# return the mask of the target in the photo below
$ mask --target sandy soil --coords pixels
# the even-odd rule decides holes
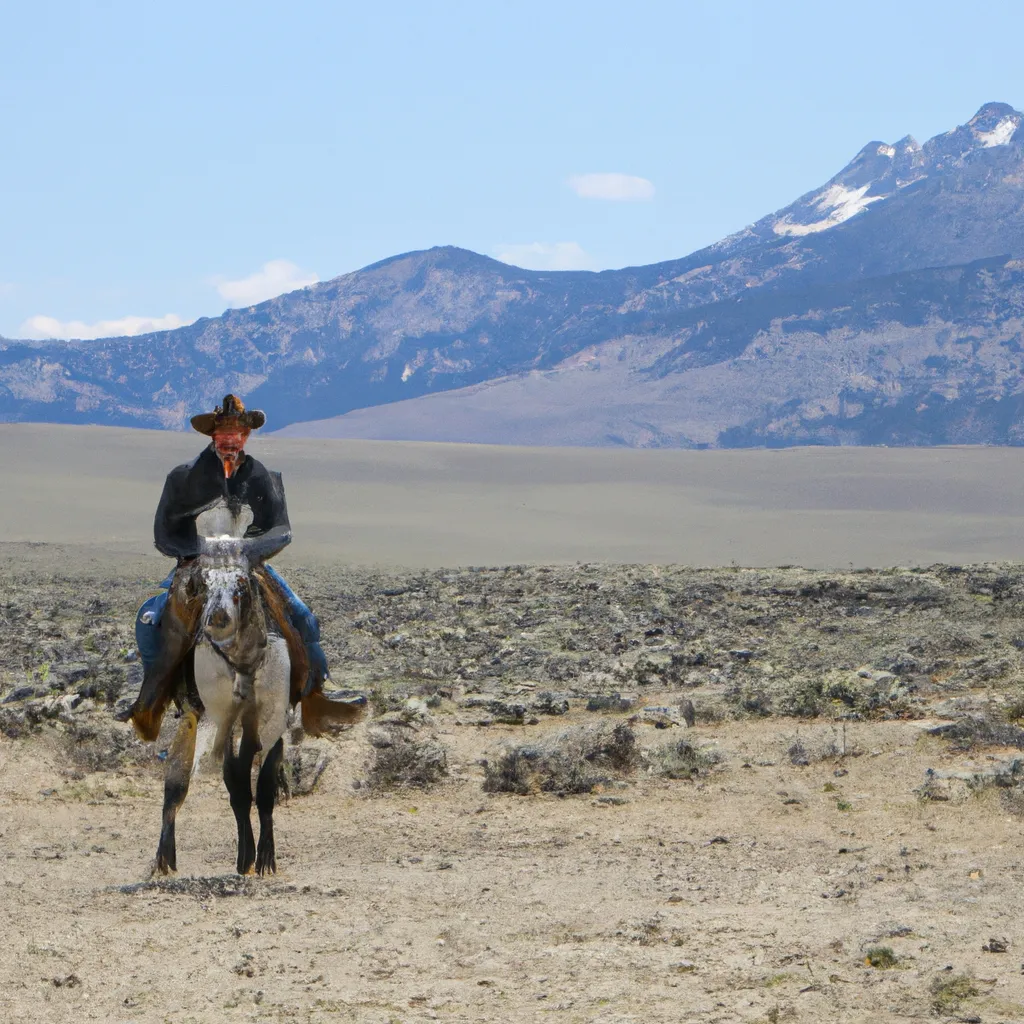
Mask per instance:
[[[198,782],[179,821],[179,880],[145,887],[159,813],[159,782],[155,769],[68,781],[53,750],[41,742],[7,749],[0,786],[0,848],[5,859],[0,966],[0,1010],[4,1020],[212,1021],[216,1020],[501,1021],[736,1021],[1023,1020],[1020,818],[1008,816],[993,793],[961,802],[923,802],[913,791],[928,769],[967,765],[912,723],[859,724],[847,728],[847,745],[861,754],[794,767],[785,755],[798,728],[763,721],[699,729],[701,741],[719,747],[727,760],[704,782],[640,780],[609,806],[589,797],[484,795],[475,761],[514,728],[442,728],[455,776],[433,792],[362,798],[350,788],[365,752],[357,733],[335,745],[337,756],[314,796],[293,800],[277,811],[280,873],[270,880],[230,876],[234,830],[221,786],[211,776]],[[944,1004],[935,987],[968,973],[972,997]],[[876,946],[889,949],[899,960],[890,970],[868,966],[864,957]],[[802,724],[798,732],[810,743],[831,727]],[[1009,940],[1008,953],[983,952],[992,937]]]

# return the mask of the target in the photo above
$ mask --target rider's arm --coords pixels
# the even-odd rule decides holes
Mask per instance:
[[[292,538],[281,474],[277,472],[264,471],[250,496],[250,506],[253,510],[254,520],[246,531],[245,537],[255,541],[260,559],[270,559],[289,544]],[[253,549],[251,543],[248,548]]]
[[[178,467],[167,476],[154,521],[154,542],[158,550],[168,557],[180,559],[193,557],[198,554],[198,541],[196,533],[194,510],[187,507],[182,495],[187,483],[187,467]]]

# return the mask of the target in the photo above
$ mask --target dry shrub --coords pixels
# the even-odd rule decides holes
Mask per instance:
[[[763,685],[743,681],[733,683],[724,694],[724,698],[735,710],[739,715],[755,717],[767,717],[773,714],[773,703],[772,696]]]
[[[712,749],[698,749],[686,740],[682,739],[664,745],[651,751],[650,760],[657,774],[671,779],[694,779],[708,774],[714,766],[721,762],[721,753]]]
[[[854,742],[847,746],[845,724],[841,735],[820,736],[815,740],[797,735],[786,749],[785,754],[792,765],[801,767],[827,760],[841,759],[847,756],[860,756],[862,751]]]
[[[312,793],[331,760],[329,749],[324,743],[306,743],[299,745],[286,746],[280,766],[278,784],[280,793],[287,799]]]
[[[121,770],[125,768],[154,762],[152,747],[142,744],[130,727],[110,725],[83,720],[68,722],[60,746],[65,759],[65,770],[71,774]]]
[[[965,752],[990,747],[1014,747],[1024,750],[1024,729],[1018,726],[999,721],[995,721],[983,715],[970,715],[948,725],[944,725],[932,730],[932,734],[939,735],[951,742],[955,749]]]
[[[446,748],[432,737],[419,735],[412,727],[399,723],[374,723],[367,732],[372,751],[365,765],[367,787],[372,791],[381,792],[397,788],[428,788],[445,776],[448,769]]]
[[[935,977],[930,986],[930,992],[932,996],[932,1010],[937,1016],[950,1015],[960,1010],[963,1002],[978,996],[980,992],[972,976],[966,973]]]
[[[899,959],[896,953],[889,946],[878,946],[868,948],[865,952],[865,963],[873,968],[885,970],[895,967],[899,964]]]
[[[633,771],[640,760],[635,735],[627,724],[621,723],[611,726],[606,723],[573,727],[549,741],[537,744],[511,746],[492,762],[486,762],[483,789],[487,792],[506,792],[524,795],[533,792],[549,792],[562,795],[591,792],[595,786],[609,782]]]

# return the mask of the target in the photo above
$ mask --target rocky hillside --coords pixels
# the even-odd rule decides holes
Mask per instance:
[[[808,443],[1018,443],[1020,415],[1020,286],[1024,239],[1024,136],[1021,114],[1005,104],[987,104],[965,125],[920,145],[909,136],[896,143],[871,142],[829,183],[737,234],[679,261],[601,273],[524,271],[453,247],[406,254],[322,284],[177,330],[141,337],[62,343],[0,342],[0,419],[184,427],[189,413],[235,389],[291,434],[526,443],[721,446]]]
[[[733,447],[805,444],[1018,444],[1024,442],[1021,331],[1024,314],[1024,261],[1002,257],[963,266],[916,271],[859,281],[823,284],[800,295],[760,293],[652,318],[650,331],[591,345],[549,370],[512,375],[480,385],[289,427],[284,435],[556,445],[621,445],[645,447]]]

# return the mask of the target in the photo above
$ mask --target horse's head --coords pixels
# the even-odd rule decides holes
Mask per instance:
[[[252,614],[254,599],[253,584],[248,572],[229,567],[209,567],[201,573],[206,594],[204,603],[203,628],[205,635],[216,644],[227,642],[237,633],[242,623],[246,622]]]
[[[217,551],[204,553],[198,558],[193,580],[197,600],[202,601],[202,612],[199,622],[201,633],[237,667],[254,664],[261,657],[267,642],[265,615],[256,582],[243,549],[236,544]]]

